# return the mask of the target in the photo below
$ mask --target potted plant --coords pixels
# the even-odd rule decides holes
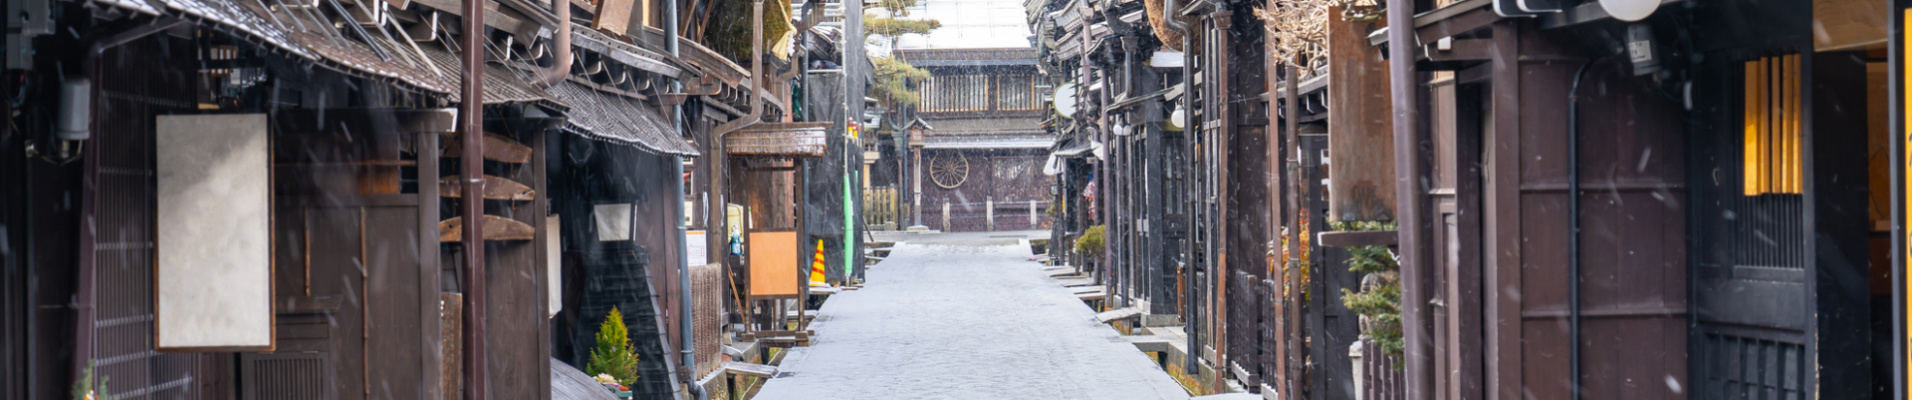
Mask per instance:
[[[628,337],[628,331],[620,311],[613,307],[602,324],[596,336],[596,346],[586,367],[586,373],[595,376],[597,380],[622,398],[631,398],[632,394],[629,388],[637,379],[637,357],[632,351],[632,346]]]

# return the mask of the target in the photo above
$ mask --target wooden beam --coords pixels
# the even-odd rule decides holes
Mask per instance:
[[[508,32],[525,40],[542,36],[539,29],[549,29],[527,18],[515,10],[507,8],[501,9],[496,1],[487,1],[484,13],[484,25],[488,28]],[[463,10],[460,0],[417,0],[413,2],[446,14],[463,17]]]
[[[531,201],[536,199],[536,191],[526,185],[504,178],[488,175],[483,175],[485,193],[483,193],[484,200],[519,201]],[[440,192],[444,198],[462,198],[462,192],[458,189],[465,179],[460,175],[441,177],[439,183]]]
[[[1468,10],[1448,18],[1431,21],[1425,26],[1417,26],[1415,34],[1418,41],[1424,44],[1430,44],[1440,39],[1456,36],[1490,26],[1494,22],[1503,18],[1488,8],[1482,7]]]
[[[1492,39],[1448,39],[1444,41],[1437,41],[1424,46],[1424,52],[1428,60],[1433,61],[1483,61],[1492,59],[1491,49]],[[1440,49],[1442,42],[1446,43],[1446,49]]]
[[[485,132],[484,151],[483,157],[488,160],[517,164],[521,164],[529,162],[533,153],[531,148],[513,139],[491,132]],[[454,136],[445,140],[443,157],[461,157],[463,149],[461,137]]]
[[[1378,245],[1394,245],[1398,243],[1398,231],[1338,231],[1336,232],[1322,232],[1317,234],[1317,244],[1326,247],[1344,247]]]
[[[534,239],[536,230],[528,224],[500,216],[484,215],[484,229],[483,236],[485,241],[525,241]],[[460,242],[462,235],[462,217],[455,217],[439,222],[440,241],[448,243]]]
[[[633,0],[599,0],[599,5],[594,11],[594,17],[591,28],[621,36],[625,35],[632,19],[632,12],[634,8]]]

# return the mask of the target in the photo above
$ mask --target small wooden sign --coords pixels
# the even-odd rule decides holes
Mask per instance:
[[[749,282],[750,295],[754,297],[791,297],[800,295],[800,283],[804,281],[799,278],[799,250],[797,232],[792,231],[750,232],[746,245],[748,250]]]

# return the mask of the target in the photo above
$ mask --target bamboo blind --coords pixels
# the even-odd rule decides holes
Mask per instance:
[[[1798,194],[1803,192],[1803,172],[1801,154],[1802,111],[1799,54],[1772,57],[1767,57],[1745,62],[1745,90],[1743,168],[1744,194],[1748,196],[1771,194]]]

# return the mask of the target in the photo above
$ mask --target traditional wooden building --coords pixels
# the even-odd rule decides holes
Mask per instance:
[[[970,49],[932,48],[897,50],[896,56],[931,73],[932,77],[918,85],[921,102],[915,109],[916,115],[934,129],[924,130],[920,141],[911,141],[912,159],[919,158],[911,179],[920,181],[920,193],[911,193],[913,205],[922,215],[919,224],[942,231],[975,231],[1041,229],[1050,219],[1044,212],[1049,203],[1048,186],[1040,172],[1055,138],[1037,126],[1043,115],[1047,86],[1034,65],[1034,49]]]
[[[1695,3],[1681,8],[1645,3],[1573,3],[1554,10],[1461,0],[1389,10],[1390,32],[1373,37],[1390,50],[1397,172],[1433,182],[1426,187],[1398,186],[1406,354],[1404,392],[1410,398],[1546,397],[1577,398],[1712,398],[1760,395],[1807,398],[1890,398],[1903,395],[1903,314],[1879,310],[1902,296],[1902,224],[1894,221],[1898,151],[1889,135],[1904,122],[1887,87],[1900,78],[1902,5],[1891,3]]]
[[[751,73],[698,44],[655,28],[674,25],[661,0],[559,8],[508,0],[489,9],[480,48],[459,42],[478,34],[455,27],[463,10],[456,2],[334,2],[311,8],[270,7],[244,2],[182,0],[156,3],[28,3],[63,10],[42,29],[23,30],[8,43],[37,51],[9,51],[8,89],[24,93],[3,137],[9,185],[22,185],[4,196],[6,227],[26,227],[4,245],[7,290],[4,398],[65,398],[86,375],[114,398],[269,398],[292,394],[322,398],[455,398],[473,382],[462,381],[462,349],[485,349],[487,395],[500,398],[550,398],[552,362],[582,363],[576,340],[594,330],[609,304],[625,306],[646,361],[644,392],[651,397],[691,396],[693,379],[710,388],[721,352],[723,302],[722,267],[686,268],[681,217],[686,192],[673,168],[699,152],[692,139],[737,116]],[[461,309],[467,292],[460,205],[481,203],[488,298],[482,315],[485,343],[463,340]],[[482,52],[483,109],[483,154],[463,154],[448,106],[459,104],[460,54]],[[468,199],[455,189],[467,180],[455,164],[480,158],[486,192]],[[677,122],[679,105],[692,105],[718,123]],[[640,11],[622,22],[620,5]],[[630,205],[620,213],[596,205]],[[55,28],[85,35],[49,35]]]

